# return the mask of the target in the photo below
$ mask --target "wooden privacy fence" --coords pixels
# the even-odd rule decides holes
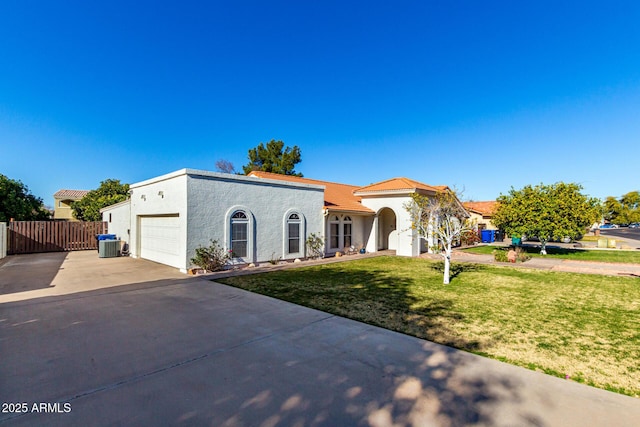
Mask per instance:
[[[9,223],[8,232],[8,254],[16,254],[83,250],[98,249],[96,234],[107,234],[107,222],[72,222],[50,221],[14,221]]]

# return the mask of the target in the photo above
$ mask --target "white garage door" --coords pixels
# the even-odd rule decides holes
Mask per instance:
[[[170,216],[148,216],[140,217],[140,257],[146,259],[178,268],[183,268],[184,260],[181,260],[179,254],[180,230],[179,215],[172,215]]]

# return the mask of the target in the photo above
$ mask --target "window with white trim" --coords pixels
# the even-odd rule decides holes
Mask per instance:
[[[340,221],[338,216],[332,216],[329,225],[329,235],[330,249],[339,249],[339,239]]]
[[[233,257],[240,258],[248,257],[248,229],[249,222],[246,213],[242,211],[236,211],[231,218],[231,249]]]
[[[352,221],[350,217],[346,216],[343,220],[343,240],[344,244],[343,247],[346,248],[351,246],[352,244]]]
[[[296,213],[292,213],[287,219],[287,254],[300,253],[300,243],[301,221],[300,216]]]

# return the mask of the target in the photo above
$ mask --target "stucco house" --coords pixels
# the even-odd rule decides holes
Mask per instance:
[[[498,230],[491,221],[494,212],[497,206],[497,201],[480,201],[478,202],[464,202],[463,205],[466,210],[470,215],[470,219],[475,221],[479,230]]]
[[[130,185],[130,200],[102,209],[103,220],[109,222],[109,231],[128,243],[131,256],[144,258],[178,268],[183,272],[187,270],[198,246],[207,246],[212,239],[234,254],[235,261],[241,263],[257,263],[279,258],[289,260],[306,257],[305,241],[312,232],[325,239],[325,254],[331,255],[346,248],[364,248],[369,252],[390,249],[403,256],[417,256],[433,243],[423,241],[412,227],[410,217],[403,205],[410,201],[412,192],[431,196],[448,188],[444,186],[432,186],[405,178],[396,178],[362,187],[344,184],[256,171],[244,176],[190,169],[184,169]]]
[[[323,233],[326,243],[325,252],[330,255],[351,246],[364,247],[368,253],[389,249],[403,256],[417,256],[428,247],[432,246],[431,242],[422,242],[416,231],[412,229],[410,217],[404,206],[411,201],[411,193],[417,193],[434,196],[437,192],[446,190],[447,186],[432,186],[406,178],[395,178],[363,187],[257,171],[253,171],[248,175],[261,178],[320,185],[325,187],[323,212],[324,222]]]
[[[86,190],[77,190],[61,189],[54,194],[54,220],[64,220],[73,221],[77,220],[73,216],[73,212],[71,208],[71,203],[81,199],[90,191]]]

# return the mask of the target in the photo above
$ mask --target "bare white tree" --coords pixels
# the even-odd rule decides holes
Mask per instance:
[[[443,284],[450,284],[450,272],[451,256],[454,243],[460,240],[462,234],[475,229],[475,223],[469,220],[469,215],[462,206],[454,192],[448,189],[432,196],[413,194],[411,202],[404,206],[410,214],[413,228],[424,238],[434,243],[432,250],[441,254],[444,261],[444,271]]]

